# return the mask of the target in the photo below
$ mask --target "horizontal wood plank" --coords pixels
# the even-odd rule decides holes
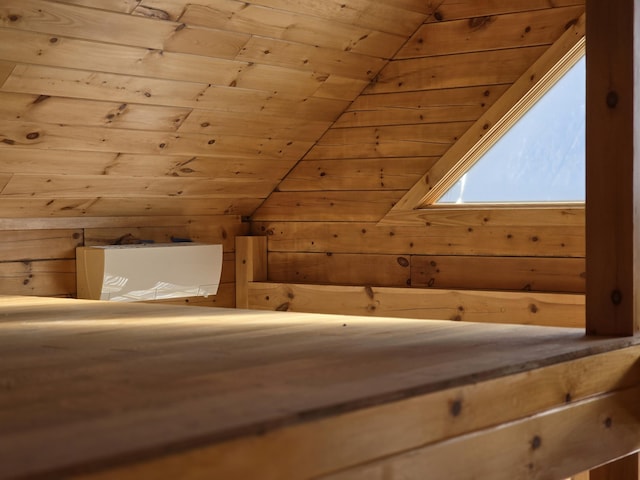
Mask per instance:
[[[71,297],[76,295],[76,265],[74,260],[51,260],[8,262],[0,262],[0,295],[6,295],[66,296]]]
[[[264,222],[256,221],[252,223],[253,234],[269,236],[269,251],[292,252],[374,253],[382,254],[469,255],[563,257],[585,257],[584,227],[566,226],[485,226],[481,228],[448,226],[412,227],[388,227],[366,222],[282,222],[278,221]]]
[[[353,102],[349,108],[334,124],[334,128],[418,124],[475,121],[507,88],[503,85],[488,85],[483,86],[454,89],[446,89],[366,95],[361,95]]]
[[[335,221],[377,221],[381,219],[402,195],[402,191],[340,191],[336,192],[273,192],[253,216],[253,220],[314,221],[324,220]]]
[[[217,295],[211,295],[208,297],[189,297],[177,299],[167,299],[150,301],[147,303],[158,303],[163,304],[184,306],[203,307],[234,308],[236,307],[235,296],[235,283],[224,283],[219,286]]]
[[[497,50],[488,55],[483,52],[436,57],[430,57],[392,61],[380,74],[376,82],[371,84],[365,93],[380,93],[462,87],[482,85],[511,83],[518,79],[525,70],[537,59],[543,54],[547,47],[541,46],[522,48]]]
[[[5,91],[110,101],[194,108],[199,108],[246,113],[286,116],[305,119],[311,117],[319,120],[330,121],[335,120],[349,102],[342,100],[290,95],[285,92],[274,93],[211,85],[205,83],[176,81],[154,78],[145,78],[127,75],[33,65],[17,65],[3,87]]]
[[[498,480],[509,480],[517,476],[545,475],[549,478],[563,478],[636,450],[640,447],[640,434],[638,430],[637,417],[640,412],[636,396],[640,393],[640,388],[637,387],[597,397],[573,406],[566,406],[509,424],[458,438],[451,441],[424,447],[388,459],[323,477],[324,480],[421,479],[426,469],[436,478],[454,478],[462,480],[487,477]],[[457,455],[459,451],[470,452],[462,456]]]
[[[173,216],[177,215],[194,216],[227,215],[251,215],[264,200],[259,198],[231,198],[191,197],[187,198],[173,197],[138,197],[135,202],[125,198],[104,198],[96,197],[66,198],[62,199],[53,197],[45,198],[7,198],[0,196],[0,210],[5,218],[76,217],[93,217],[150,216]]]
[[[216,179],[208,178],[164,177],[125,177],[113,175],[97,175],[93,176],[73,175],[44,175],[14,174],[0,193],[0,197],[24,197],[28,198],[53,197],[60,199],[81,197],[90,191],[94,195],[101,198],[144,197],[188,197],[193,196],[219,198],[266,198],[274,186],[269,180],[262,178],[251,179],[225,178]]]
[[[8,231],[2,231],[0,238],[0,262],[59,259],[75,259],[75,248],[83,243],[83,232],[79,229],[62,229],[60,230]]]
[[[503,14],[538,10],[550,8],[550,3],[546,0],[522,0],[517,2],[513,2],[509,0],[493,0],[490,2],[480,4],[473,0],[457,0],[440,3],[430,2],[430,14],[428,21],[432,22],[447,21],[468,18]],[[575,5],[584,5],[584,0],[556,0],[551,7],[556,8]]]
[[[386,33],[356,26],[349,25],[317,17],[312,17],[282,10],[268,8],[253,4],[247,5],[240,1],[228,0],[208,0],[207,5],[189,4],[178,19],[183,23],[285,40],[310,45],[320,45],[327,48],[342,50],[383,58],[390,58],[402,44],[405,36]],[[145,6],[152,0],[145,0]],[[328,30],[332,35],[325,35]]]
[[[279,311],[305,312],[404,318],[445,320],[508,324],[523,324],[543,326],[585,327],[584,295],[568,294],[533,293],[486,291],[461,291],[430,289],[379,287],[269,283],[256,282],[249,285],[249,308]]]
[[[8,120],[84,126],[111,127],[126,129],[143,130],[176,131],[190,113],[192,109],[184,108],[95,101],[36,95],[9,93],[0,92],[0,112],[3,118]]]
[[[298,162],[278,186],[278,191],[349,190],[399,190],[409,188],[421,177],[425,170],[436,161],[437,157],[418,157],[416,158],[329,160],[311,160]]]
[[[192,133],[188,134],[126,130],[112,128],[86,127],[75,126],[71,127],[48,124],[8,121],[0,121],[0,147],[34,148],[39,149],[94,151],[120,153],[191,155],[217,155],[231,157],[240,155],[244,157],[297,159],[311,146],[310,142],[292,141],[254,137],[232,136],[218,136]]]
[[[0,173],[29,174],[76,175],[80,176],[93,175],[106,175],[122,177],[173,177],[204,178],[208,177],[242,179],[261,179],[270,176],[283,177],[291,167],[291,161],[286,159],[257,158],[230,158],[211,156],[166,156],[104,152],[57,150],[25,149],[6,146],[2,149],[2,162],[0,162]]]
[[[499,15],[488,15],[467,19],[427,23],[420,27],[412,37],[396,55],[395,59],[410,58],[438,55],[451,55],[464,53],[552,44],[565,30],[567,25],[575,22],[585,11],[584,5],[571,6]]]
[[[414,448],[430,444],[437,438],[447,438],[499,424],[512,417],[513,413],[494,398],[518,398],[518,417],[523,418],[553,407],[567,404],[567,391],[573,402],[603,391],[604,375],[595,377],[589,373],[602,364],[606,357],[609,370],[627,371],[631,374],[613,388],[632,385],[638,381],[637,365],[632,365],[638,354],[636,348],[571,361],[536,371],[516,374],[504,378],[399,401],[360,411],[286,427],[257,437],[252,441],[233,441],[214,446],[201,448],[139,463],[133,466],[116,468],[106,474],[124,475],[125,479],[152,473],[171,475],[184,474],[186,467],[196,472],[216,470],[221,476],[243,478],[258,476],[266,480],[273,480],[287,476],[311,477],[323,472],[334,472],[348,466],[361,464],[369,458],[385,458],[396,452],[405,452]],[[449,421],[454,405],[462,405],[455,422]],[[255,462],[237,462],[236,458],[255,458]],[[505,451],[501,451],[495,458],[505,458]],[[573,427],[569,427],[571,431],[561,437],[572,436]],[[572,480],[588,480],[582,475]],[[566,447],[566,443],[559,446],[560,451]],[[105,478],[100,474],[94,478]],[[524,443],[529,445],[530,437]]]
[[[486,289],[584,293],[586,276],[584,259],[576,258],[487,257],[477,256],[429,256],[413,255],[411,259],[411,287],[427,287],[451,289]]]
[[[457,122],[455,123],[369,127],[330,129],[304,158],[311,159],[360,158],[428,156],[440,156],[470,127],[470,122]]]
[[[344,254],[322,253],[289,253],[271,252],[268,256],[268,281],[288,283],[310,283],[352,285],[370,285],[394,287],[403,287],[411,284],[411,256],[381,255]]]
[[[242,231],[248,230],[248,223],[241,223],[241,217],[232,215],[220,215],[216,216],[161,216],[151,217],[147,216],[103,217],[90,217],[81,219],[75,218],[54,217],[34,218],[0,218],[0,230],[46,230],[80,228],[132,228],[155,227],[185,227],[193,224],[214,225],[221,225],[231,228],[237,225],[242,225]]]

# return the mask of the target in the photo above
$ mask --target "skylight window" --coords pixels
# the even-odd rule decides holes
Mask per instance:
[[[437,205],[491,203],[583,202],[585,197],[585,61],[584,55],[562,78],[498,140],[436,203]]]

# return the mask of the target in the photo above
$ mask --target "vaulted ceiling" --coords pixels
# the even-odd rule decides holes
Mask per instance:
[[[363,198],[375,210],[371,218],[382,216],[585,10],[582,0],[257,0],[247,1],[225,0],[0,0],[0,217],[236,214],[265,219],[308,214],[318,202],[361,208]]]

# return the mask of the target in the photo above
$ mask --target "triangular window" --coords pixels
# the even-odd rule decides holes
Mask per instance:
[[[584,56],[539,99],[438,201],[437,205],[488,203],[584,202],[585,197],[585,61]]]

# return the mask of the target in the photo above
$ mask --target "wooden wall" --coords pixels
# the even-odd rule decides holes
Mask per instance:
[[[517,291],[583,293],[585,283],[584,250],[584,213],[555,212],[547,219],[544,212],[531,215],[516,211],[487,210],[441,212],[426,216],[424,221],[410,226],[376,225],[388,211],[428,169],[566,29],[571,27],[585,10],[582,1],[554,2],[555,8],[540,9],[540,2],[443,2],[376,79],[286,177],[253,217],[253,234],[268,236],[268,279],[273,282],[455,289],[492,289]],[[465,320],[464,311],[456,319]]]
[[[105,245],[141,241],[167,243],[178,240],[189,240],[206,243],[219,243],[223,245],[224,259],[221,282],[218,294],[208,298],[198,297],[175,300],[163,300],[163,302],[193,305],[234,307],[235,303],[235,236],[247,233],[249,225],[236,216],[214,216],[210,217],[144,217],[83,219],[84,226],[75,220],[63,219],[56,220],[48,219],[16,220],[0,219],[0,294],[69,297],[76,297],[76,279],[75,250],[76,246]]]

